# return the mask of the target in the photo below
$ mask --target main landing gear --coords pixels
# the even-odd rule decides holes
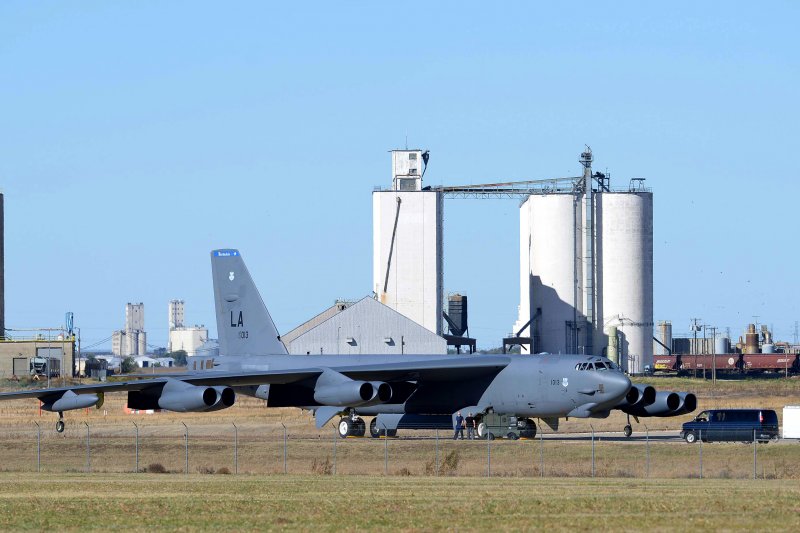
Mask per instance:
[[[65,424],[63,418],[63,412],[60,411],[59,413],[58,411],[59,419],[56,424],[56,431],[59,433],[63,433],[65,429]]]
[[[341,438],[347,438],[348,436],[363,437],[366,432],[366,424],[363,419],[355,415],[349,415],[341,418],[338,425],[338,433]]]
[[[377,422],[378,418],[374,417],[371,421],[369,427],[370,437],[374,438],[378,438],[382,436],[386,436],[388,434],[389,437],[396,437],[397,433],[397,429],[391,429],[387,430],[383,428],[379,428]]]

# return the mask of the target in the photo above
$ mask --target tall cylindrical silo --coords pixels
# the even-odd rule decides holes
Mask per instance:
[[[138,335],[138,352],[137,350],[138,355],[146,355],[146,332],[142,331]]]
[[[672,348],[672,324],[668,321],[659,321],[657,327],[657,338],[660,343],[655,343],[655,353],[658,355],[670,355]]]
[[[716,338],[715,345],[715,354],[726,354],[730,353],[730,339],[725,336],[721,336]]]
[[[619,348],[620,365],[631,374],[643,373],[646,367],[652,368],[653,355],[653,201],[651,192],[628,192],[620,193],[604,192],[596,194],[596,262],[598,286],[598,325],[602,323],[605,329],[610,325],[617,325],[620,339]],[[607,341],[603,340],[595,345],[604,346]]]
[[[518,317],[516,322],[512,327],[511,335],[532,336],[530,325],[527,327],[524,326],[529,323],[531,316],[530,287],[530,255],[531,237],[530,214],[530,197],[521,204],[519,212],[520,216],[520,304],[518,310]],[[534,346],[534,350],[538,349]]]
[[[576,280],[582,280],[580,262],[576,262],[576,237],[580,241],[580,232],[576,232],[576,215],[580,215],[580,209],[575,209],[575,196],[568,194],[552,194],[548,195],[533,195],[529,198],[530,208],[530,294],[534,336],[539,341],[535,348],[537,352],[564,353],[575,353],[577,349],[572,330],[575,319],[575,303],[578,307],[578,320],[581,320],[580,301],[576,302]],[[581,294],[579,285],[577,295]]]

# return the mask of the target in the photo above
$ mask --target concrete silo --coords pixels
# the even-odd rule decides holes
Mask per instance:
[[[570,194],[531,195],[520,210],[528,209],[530,239],[529,264],[530,309],[535,351],[555,353],[579,353],[581,344],[575,324],[581,324],[581,289],[582,269],[576,250],[580,249],[580,237],[579,222],[581,210],[575,202],[580,202],[580,198]]]
[[[392,308],[436,334],[442,334],[443,264],[442,244],[443,216],[443,196],[441,192],[422,189],[422,176],[428,155],[420,150],[392,150],[393,177],[392,189],[373,191],[373,289],[380,302]]]
[[[620,364],[629,372],[635,374],[644,372],[646,366],[652,368],[653,346],[653,193],[642,191],[625,192],[604,192],[595,194],[596,246],[596,271],[597,335],[594,346],[600,347],[609,345],[607,335],[609,326],[616,326],[618,331]]]

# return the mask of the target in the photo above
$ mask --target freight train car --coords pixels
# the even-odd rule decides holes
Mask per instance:
[[[706,355],[675,354],[669,355],[654,355],[654,370],[658,372],[668,372],[687,373],[712,370],[716,366],[717,372],[745,372],[768,371],[794,373],[800,373],[800,354],[789,354],[777,353],[775,354],[726,354]]]

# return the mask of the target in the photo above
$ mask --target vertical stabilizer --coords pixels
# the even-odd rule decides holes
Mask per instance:
[[[230,356],[287,354],[287,350],[281,341],[279,334],[238,250],[229,249],[211,251],[212,272],[220,355]]]

